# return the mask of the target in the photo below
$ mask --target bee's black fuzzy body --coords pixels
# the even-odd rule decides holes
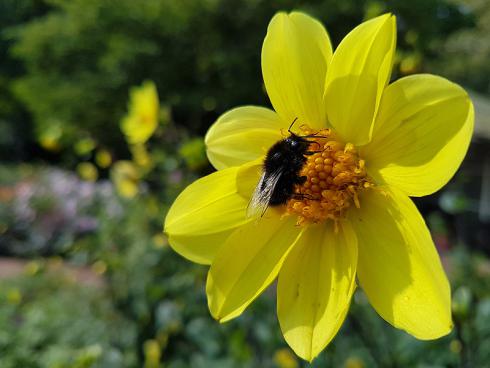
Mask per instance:
[[[303,184],[306,180],[306,176],[300,176],[299,174],[307,160],[306,156],[309,152],[308,150],[311,142],[300,136],[291,133],[290,136],[276,143],[271,147],[266,156],[263,167],[264,173],[264,180],[262,181],[260,190],[264,190],[269,180],[267,179],[279,171],[281,174],[271,194],[268,205],[275,206],[285,204],[293,195],[295,191],[295,186]]]
[[[308,177],[301,175],[301,171],[307,161],[307,157],[321,151],[310,151],[310,145],[315,142],[320,150],[320,144],[312,138],[328,138],[315,133],[302,136],[292,133],[291,128],[298,119],[294,119],[288,130],[290,134],[288,137],[275,143],[268,151],[265,158],[261,177],[250,200],[247,210],[248,217],[262,217],[266,212],[268,207],[284,205],[292,198],[308,198],[308,194],[302,194],[296,191],[296,187],[305,183]]]

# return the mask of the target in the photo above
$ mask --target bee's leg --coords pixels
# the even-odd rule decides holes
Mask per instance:
[[[293,198],[301,200],[304,199],[314,200],[318,200],[321,199],[316,196],[310,194],[304,193],[298,192],[300,193],[295,193],[293,194]],[[307,177],[305,176],[299,176],[301,177],[297,177],[295,181],[295,184],[299,185],[303,185],[307,180]]]
[[[329,138],[329,136],[319,135],[318,133],[320,132],[315,132],[317,133],[309,134],[301,137],[304,138]],[[330,129],[326,129],[329,131],[330,131]]]
[[[305,176],[300,176],[296,178],[295,181],[296,184],[302,185],[307,181],[307,177]]]
[[[321,199],[317,197],[309,194],[303,193],[294,193],[293,196],[294,199],[298,199],[300,200],[304,199],[315,200],[319,200]]]
[[[328,138],[330,137],[316,134],[311,134],[309,135],[301,136],[301,138]]]
[[[312,142],[308,142],[311,144],[315,144],[317,145],[319,149],[317,150],[308,150],[303,154],[307,156],[312,155],[316,153],[321,153],[325,151],[323,150],[321,144],[315,141],[314,141]]]
[[[318,153],[321,153],[325,151],[323,150],[320,150],[316,151],[308,151],[304,153],[303,154],[303,155],[308,156]]]

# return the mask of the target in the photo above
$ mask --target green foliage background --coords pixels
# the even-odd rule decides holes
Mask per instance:
[[[227,109],[246,104],[269,105],[261,79],[260,51],[269,20],[278,10],[303,10],[323,21],[335,46],[360,21],[390,10],[398,19],[398,51],[393,78],[413,73],[432,72],[449,78],[483,94],[490,95],[490,2],[483,0],[344,0],[273,1],[261,0],[0,0],[0,255],[28,260],[22,273],[13,278],[0,279],[0,367],[271,367],[292,368],[306,365],[295,358],[284,343],[276,320],[273,291],[268,291],[241,318],[221,326],[209,316],[204,290],[206,269],[183,260],[170,249],[161,234],[162,220],[173,199],[188,183],[211,170],[204,153],[202,138],[210,124]],[[473,250],[471,245],[452,238],[453,249],[444,254],[454,292],[455,332],[436,342],[419,342],[402,332],[392,329],[373,312],[360,291],[355,297],[348,320],[331,346],[312,364],[316,367],[483,367],[490,359],[490,265],[487,257]],[[97,152],[107,151],[113,160],[135,160],[118,125],[126,112],[129,89],[147,79],[156,82],[161,106],[161,125],[146,146],[153,164],[138,180],[139,194],[133,199],[120,198],[109,181],[110,168],[97,162]],[[68,267],[78,267],[97,275],[103,285],[81,285],[55,265],[60,263]],[[427,219],[435,235],[451,233],[443,221],[449,215],[439,208]],[[99,181],[80,180],[74,172],[80,163],[92,163]],[[42,136],[56,137],[56,146],[49,149],[42,145]],[[468,182],[468,177],[461,174],[455,184]]]
[[[394,12],[398,17],[400,61],[410,56],[416,64],[408,72],[429,70],[430,63],[443,59],[442,65],[448,64],[446,48],[452,47],[448,39],[459,32],[487,26],[484,18],[477,21],[471,9],[462,3],[437,0],[392,1],[380,2],[359,0],[342,1],[326,0],[318,1],[214,0],[194,1],[149,0],[136,2],[131,0],[67,0],[27,1],[3,0],[0,20],[4,57],[0,63],[3,73],[2,93],[10,104],[10,109],[1,109],[3,124],[18,120],[19,114],[28,113],[23,120],[32,126],[16,127],[15,145],[45,130],[60,128],[63,146],[68,148],[85,135],[123,155],[124,145],[117,124],[125,112],[128,88],[150,78],[157,84],[161,101],[170,108],[177,123],[194,134],[203,134],[211,122],[221,113],[235,106],[246,104],[269,104],[261,84],[260,49],[268,22],[274,13],[280,10],[303,9],[327,24],[334,46],[351,29],[365,18],[387,11]],[[457,68],[447,66],[446,71],[459,81],[472,82],[475,88],[488,92],[488,84]],[[466,51],[461,49],[449,54],[456,65]],[[475,69],[472,73],[481,75],[484,70]],[[456,43],[467,48],[465,41]]]

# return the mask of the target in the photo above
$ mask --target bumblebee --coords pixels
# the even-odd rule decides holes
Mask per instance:
[[[291,124],[288,130],[289,136],[286,138],[275,143],[269,150],[266,155],[263,165],[263,171],[260,179],[251,199],[248,209],[249,216],[258,215],[262,216],[269,206],[277,206],[286,204],[290,198],[306,198],[305,194],[297,193],[296,187],[304,184],[307,179],[306,176],[301,176],[300,173],[307,160],[307,156],[320,152],[310,150],[310,145],[318,142],[307,139],[313,137],[322,137],[317,135],[311,135],[301,136],[296,134],[291,131],[292,127],[297,120],[297,117]]]

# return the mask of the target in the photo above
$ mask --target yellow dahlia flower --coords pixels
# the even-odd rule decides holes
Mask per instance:
[[[130,100],[128,108],[128,114],[121,120],[121,128],[126,137],[127,141],[131,144],[140,144],[146,142],[156,130],[158,123],[159,103],[157,91],[155,84],[150,81],[146,81],[139,87],[133,87],[130,92]]]
[[[470,142],[474,118],[472,104],[464,90],[446,79],[428,74],[405,77],[389,84],[396,42],[395,16],[386,14],[362,23],[346,36],[333,54],[328,34],[319,22],[302,13],[278,13],[270,22],[262,50],[262,70],[266,89],[275,111],[255,106],[238,107],[222,115],[209,130],[205,139],[208,157],[218,171],[193,183],[182,192],[170,209],[165,221],[165,231],[174,250],[192,261],[210,265],[206,288],[211,315],[222,322],[239,316],[252,301],[277,278],[277,313],[284,337],[296,354],[310,362],[332,340],[345,318],[357,280],[374,308],[386,321],[420,339],[433,339],[448,334],[452,328],[449,285],[426,224],[409,197],[429,195],[447,183],[461,163]],[[292,128],[299,135],[310,135],[312,151],[299,174],[307,179],[285,205],[273,206],[259,219],[247,217],[247,207],[262,170],[262,161],[272,145],[288,136],[287,130],[296,117],[298,121]]]

